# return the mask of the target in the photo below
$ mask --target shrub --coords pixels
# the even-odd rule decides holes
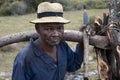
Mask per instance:
[[[23,0],[25,3],[26,1],[26,3],[29,7],[28,12],[33,12],[37,10],[37,8],[38,4],[44,1],[54,2],[56,0]],[[32,9],[32,10],[31,11],[31,9]]]
[[[95,2],[94,8],[98,9],[102,9],[107,8],[107,6],[105,1],[98,1],[100,2]]]
[[[1,16],[4,15],[2,16],[15,15],[21,15],[26,13],[27,11],[27,4],[26,6],[25,2],[21,1],[16,1],[12,3],[12,4],[8,2],[7,2],[2,5],[1,4],[0,12],[0,16]]]
[[[91,16],[89,22],[90,20],[90,25],[93,26],[95,18],[95,16]]]
[[[77,10],[81,10],[85,7],[81,4],[78,4],[76,7]]]
[[[0,0],[0,8],[1,6],[4,2],[4,0]]]
[[[106,2],[107,1],[103,0],[96,1],[98,0],[94,1],[85,1],[83,4],[85,9],[102,9],[107,8]]]
[[[25,2],[21,1],[16,1],[12,3],[10,9],[11,7],[11,15],[22,15],[26,13],[27,11],[27,4],[26,6]]]
[[[10,7],[10,3],[9,2],[5,2],[2,6],[1,4],[0,11],[0,17],[1,15],[8,16],[6,15],[11,15]]]
[[[19,15],[27,13],[35,12],[37,9],[37,7],[39,3],[44,1],[55,2],[60,2],[63,6],[64,10],[68,11],[69,10],[80,10],[84,8],[85,9],[94,9],[92,8],[96,9],[100,9],[107,8],[107,1],[105,0],[81,0],[83,1],[75,0],[1,0],[0,3],[0,15]]]
[[[74,3],[73,1],[63,0],[59,0],[61,1],[57,1],[63,5],[63,9],[66,11],[70,11],[75,10]]]

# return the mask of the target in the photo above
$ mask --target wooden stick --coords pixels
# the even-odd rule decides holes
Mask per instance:
[[[84,68],[84,80],[88,80],[88,63],[89,55],[88,57],[89,53],[89,38],[85,30],[83,32],[83,36],[84,48],[84,60],[83,64]]]

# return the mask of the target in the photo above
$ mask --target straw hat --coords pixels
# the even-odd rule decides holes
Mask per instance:
[[[37,15],[37,19],[36,19],[30,22],[34,24],[39,23],[65,23],[63,24],[68,23],[70,22],[70,21],[63,18],[63,8],[61,4],[59,3],[54,3],[46,2],[42,2],[42,3],[38,5]]]

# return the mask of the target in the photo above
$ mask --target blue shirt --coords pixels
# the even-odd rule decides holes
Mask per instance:
[[[13,67],[12,80],[64,80],[65,73],[68,71],[71,72],[73,72],[80,68],[83,60],[83,52],[81,52],[78,46],[76,46],[76,50],[77,51],[73,52],[65,41],[61,41],[57,47],[57,54],[58,62],[55,62],[53,58],[52,58],[46,54],[41,50],[33,43],[33,39],[31,39],[30,42],[30,44],[20,51],[18,55],[16,56]]]

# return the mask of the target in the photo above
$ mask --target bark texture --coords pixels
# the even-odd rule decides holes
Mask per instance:
[[[29,31],[31,32],[22,32],[18,33],[5,36],[1,37],[0,38],[0,47],[1,47],[14,43],[20,42],[27,41],[31,38],[38,38],[38,34],[34,31]],[[89,39],[89,41],[90,45],[98,47],[104,49],[108,49],[109,47],[109,42],[107,37],[106,36],[102,36],[94,35],[96,36],[91,36]],[[72,30],[65,30],[64,35],[64,37],[63,38],[67,41],[79,42],[79,41],[83,40],[83,33],[78,31]]]

